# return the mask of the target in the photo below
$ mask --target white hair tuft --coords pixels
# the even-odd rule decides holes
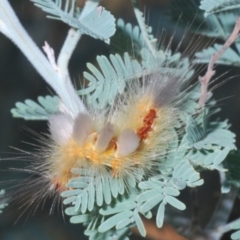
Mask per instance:
[[[94,147],[98,152],[102,152],[107,149],[108,146],[114,134],[114,128],[112,124],[111,123],[107,123],[101,130],[100,132],[97,140]]]
[[[88,114],[84,113],[79,113],[75,119],[74,121],[73,132],[73,138],[78,144],[82,146],[85,142],[87,138],[92,131],[93,127],[93,123],[91,118]]]
[[[52,139],[58,144],[62,145],[68,142],[68,141],[71,136],[73,129],[73,120],[70,115],[64,114],[54,114],[56,115],[52,115],[49,119],[49,127]]]
[[[117,139],[117,155],[123,157],[128,155],[132,153],[139,147],[140,139],[140,138],[133,130],[129,129],[126,129],[122,131]]]

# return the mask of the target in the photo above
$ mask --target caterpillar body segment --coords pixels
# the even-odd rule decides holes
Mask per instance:
[[[58,114],[49,118],[49,125],[52,142],[52,156],[47,158],[49,169],[49,175],[52,176],[52,183],[60,191],[64,188],[65,184],[73,177],[71,170],[74,168],[83,168],[90,173],[98,174],[102,174],[107,171],[114,177],[118,178],[129,175],[134,176],[135,170],[141,168],[145,174],[156,171],[155,166],[160,157],[164,155],[172,136],[171,131],[176,124],[181,107],[178,100],[182,85],[182,79],[172,76],[168,76],[164,78],[159,73],[160,79],[156,76],[150,76],[142,80],[133,81],[126,92],[118,97],[114,106],[108,111],[102,111],[102,113],[92,110],[87,113],[79,113],[74,119],[71,115],[65,114]]]

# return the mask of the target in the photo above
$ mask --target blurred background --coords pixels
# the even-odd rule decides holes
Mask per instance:
[[[37,96],[51,95],[52,91],[38,74],[22,53],[4,36],[0,32],[0,158],[13,158],[18,155],[20,149],[31,152],[33,147],[26,143],[36,143],[32,134],[25,129],[30,129],[39,133],[47,133],[47,123],[43,121],[27,121],[11,117],[10,110],[18,101],[22,102],[26,99],[37,100]],[[34,214],[32,210],[27,211],[21,216],[23,210],[20,203],[16,203],[5,209],[0,216],[0,240],[82,240],[87,239],[83,234],[83,229],[81,225],[69,224],[68,217],[63,218],[60,209],[56,209],[53,215],[49,215],[52,200],[48,200],[42,209],[38,208]],[[61,22],[47,19],[41,9],[37,8],[28,0],[9,0],[21,22],[39,47],[46,41],[53,47],[57,56],[68,31],[68,26]],[[221,66],[216,68],[218,75],[227,73],[217,81],[218,83],[233,76],[233,78],[214,91],[214,95],[222,109],[218,117],[222,119],[228,118],[232,125],[231,129],[237,134],[237,144],[239,148],[240,137],[238,124],[240,117],[240,92],[239,69]],[[153,27],[153,33],[160,36],[164,28],[168,40],[172,33],[176,30],[175,38],[172,45],[173,49],[182,38],[185,28],[171,20],[169,13],[170,0],[141,0],[138,5],[145,14],[148,24]],[[70,73],[76,85],[81,85],[82,73],[86,68],[86,63],[95,61],[96,55],[107,54],[121,50],[116,46],[115,50],[111,49],[105,43],[83,35],[70,62]],[[219,196],[219,181],[217,173],[211,174],[207,173],[203,175],[206,183],[199,188],[200,221],[202,225],[206,224],[213,210]],[[7,170],[11,168],[23,168],[27,162],[8,159],[0,161],[0,189],[12,186],[11,178],[20,181],[27,177],[24,173]],[[104,0],[101,5],[112,12],[116,18],[122,17],[126,22],[136,23],[130,0]],[[183,52],[192,39],[190,32],[185,38],[181,46]],[[189,191],[185,190],[181,196],[187,204],[191,205],[189,198]],[[230,218],[234,219],[239,214],[239,210],[236,206]],[[78,6],[83,6],[84,1],[78,1]],[[191,216],[190,206],[186,213]],[[132,236],[132,239],[142,239],[137,236]],[[202,42],[198,42],[200,49]],[[182,0],[183,4],[188,0]],[[228,235],[223,239],[229,239]]]

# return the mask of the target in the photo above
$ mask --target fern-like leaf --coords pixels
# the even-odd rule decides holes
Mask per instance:
[[[100,207],[111,203],[113,199],[116,199],[119,195],[123,195],[126,190],[126,183],[128,187],[136,187],[136,179],[128,177],[124,183],[122,178],[114,178],[109,175],[100,178],[99,176],[92,176],[87,174],[86,170],[82,169],[72,169],[74,174],[80,175],[80,177],[77,177],[70,180],[67,186],[70,190],[66,191],[61,194],[65,199],[63,203],[66,204],[74,204],[75,208],[75,213],[80,212],[84,214],[88,211],[92,211],[96,206]]]
[[[229,148],[220,149],[216,148],[211,150],[214,150],[212,151],[190,151],[188,155],[188,158],[191,163],[196,166],[200,166],[206,169],[213,170],[218,169],[216,170],[223,171],[227,171],[221,165],[227,156],[230,150],[229,151]]]
[[[136,202],[136,194],[131,193],[133,194],[128,195],[127,198],[123,197],[122,199],[119,198],[117,203],[100,209],[99,213],[107,218],[98,228],[99,232],[104,232],[108,231],[113,228],[116,228],[117,230],[121,229],[125,227],[130,227],[134,223],[137,227],[139,231],[142,236],[146,236],[146,231],[140,216],[140,213],[146,217],[151,219],[152,215],[149,211],[145,212],[147,213],[139,212],[140,206],[140,204]]]
[[[119,54],[110,55],[110,59],[104,56],[98,56],[97,60],[100,70],[90,63],[86,64],[91,73],[87,72],[84,72],[84,76],[89,82],[87,88],[77,91],[81,95],[87,95],[87,99],[89,103],[97,108],[104,108],[108,104],[112,105],[118,93],[121,94],[124,92],[126,86],[130,81],[138,79],[150,73],[159,72],[162,74],[179,76],[182,80],[186,81],[191,78],[194,72],[190,68],[189,60],[187,58],[181,59],[181,53],[172,54],[169,50],[164,51],[160,50],[154,57],[148,49],[142,48],[141,55],[142,60],[140,64],[137,60],[132,59],[128,53],[124,53],[123,59]],[[159,66],[162,68],[160,72]]]
[[[187,131],[189,140],[189,145],[190,147],[194,147],[196,149],[207,149],[209,150],[222,147],[227,148],[232,150],[236,148],[235,145],[235,134],[228,130],[229,126],[227,122],[228,121],[218,122],[213,122],[207,126],[206,121],[206,117],[207,116],[203,115],[202,126],[200,126],[196,124],[189,118],[186,131]]]
[[[113,228],[108,230],[109,231],[101,232],[97,229],[104,221],[105,217],[99,214],[99,210],[98,208],[92,209],[94,210],[85,214],[83,214],[75,211],[74,207],[68,207],[65,211],[67,215],[71,216],[70,221],[71,223],[76,224],[82,223],[87,227],[85,231],[84,230],[85,235],[89,237],[89,240],[113,240],[111,239],[120,240],[129,240],[128,235],[130,235],[130,231],[129,227],[124,227],[120,229]]]
[[[230,189],[231,184],[232,184],[238,188],[240,187],[240,173],[239,175],[240,169],[240,152],[238,151],[231,151],[229,155],[227,157],[225,162],[224,160],[224,168],[225,166],[228,170],[226,173],[226,181],[225,185],[227,185],[229,191]]]
[[[232,225],[231,223],[231,228],[234,230],[238,230],[236,231],[235,232],[231,234],[231,239],[234,240],[240,240],[240,220],[236,220]]]
[[[171,180],[173,184],[177,189],[181,190],[185,188],[186,186],[193,187],[199,186],[203,184],[203,180],[201,179],[200,178],[200,174],[197,172],[195,170],[191,164],[188,161],[184,160],[183,160],[175,167],[173,173],[172,180]]]
[[[16,103],[16,108],[11,109],[11,112],[13,116],[14,117],[27,119],[25,120],[46,120],[48,119],[50,115],[57,113],[60,110],[58,109],[59,103],[59,98],[55,96],[55,97],[48,96],[44,97],[39,96],[41,97],[38,97],[38,103],[28,99],[23,103],[19,102]]]
[[[117,24],[117,28],[121,30],[129,39],[137,45],[137,53],[139,53],[142,48],[147,48],[147,44],[145,38],[145,37],[139,27],[140,26],[134,26],[130,23],[126,23],[122,20],[124,19],[118,19]],[[147,38],[151,44],[155,49],[157,49],[156,42],[157,44],[157,39],[151,34],[152,30],[150,27],[146,26],[146,30]]]
[[[171,135],[172,136],[172,140],[169,145],[167,151],[168,153],[165,159],[161,159],[161,161],[159,161],[159,170],[163,173],[167,172],[167,173],[171,174],[176,165],[181,161],[186,153],[188,145],[188,142],[186,137],[185,135],[179,145],[179,140],[177,132],[173,129]]]
[[[185,28],[186,25],[189,25],[189,30],[193,32],[194,34],[198,34],[214,38],[221,38],[225,40],[229,37],[236,22],[236,18],[240,15],[240,8],[238,7],[232,11],[223,11],[216,14],[210,14],[206,19],[204,16],[204,11],[199,11],[199,7],[200,1],[198,0],[189,0],[187,4],[183,4],[182,0],[172,0],[170,7],[171,11],[170,15],[175,20],[173,21],[179,23]],[[208,9],[212,4],[212,7],[216,6],[220,1],[208,0],[205,1],[201,1],[202,3],[201,8]],[[225,5],[232,4],[228,1],[221,0]],[[236,4],[236,1],[231,1],[234,4]]]
[[[205,17],[206,17],[210,14],[218,13],[219,12],[231,10],[236,9],[240,7],[240,0],[206,0],[202,0],[199,8],[205,11]]]
[[[109,44],[110,42],[110,37],[114,34],[116,29],[115,24],[115,19],[111,13],[103,8],[97,8],[88,13],[87,15],[79,18],[76,15],[75,8],[76,0],[71,0],[71,5],[68,0],[66,0],[65,5],[62,2],[62,0],[31,0],[34,4],[39,7],[44,11],[50,14],[49,18],[54,18],[52,19],[60,20],[66,23],[72,27],[78,29],[79,31],[91,36],[97,39],[100,39],[104,41]]]
[[[102,108],[108,104],[112,105],[116,97],[117,93],[123,93],[127,82],[133,79],[140,77],[142,74],[143,70],[140,64],[135,60],[131,59],[131,58],[127,52],[122,59],[119,54],[114,55],[110,55],[110,60],[103,56],[98,56],[97,59],[98,64],[101,68],[101,72],[93,65],[89,63],[86,65],[91,72],[92,73],[84,72],[84,76],[89,82],[88,87],[77,92],[81,95],[88,95],[88,102],[99,108]]]
[[[180,210],[184,210],[185,209],[185,205],[176,198],[174,198],[180,194],[180,193],[172,184],[171,182],[161,181],[162,180],[149,179],[151,180],[141,182],[139,183],[139,187],[142,191],[143,192],[138,195],[137,200],[141,207],[140,206],[140,211],[141,213],[145,213],[151,211],[156,205],[158,209],[157,213],[156,222],[158,227],[162,227],[164,216],[165,205],[167,204],[167,203]]]
[[[240,43],[236,43],[236,47],[238,51],[238,52],[237,52],[231,48],[226,49],[226,50],[221,57],[216,63],[219,64],[221,64],[233,66],[240,66],[240,55],[239,53],[240,47]],[[214,46],[206,48],[200,52],[197,52],[195,55],[196,59],[194,59],[193,63],[208,63],[211,56],[217,52],[221,49],[223,45],[219,44],[214,44]]]
[[[148,49],[149,53],[150,51],[153,56],[156,56],[157,52],[157,48],[156,41],[151,33],[152,33],[152,28],[148,26],[145,22],[144,14],[136,7],[134,7],[135,16],[136,16],[138,23],[140,30],[141,28],[141,33],[144,40],[144,47]],[[133,0],[133,5],[136,6],[136,5]]]
[[[88,235],[93,237],[99,236],[104,237],[111,235],[111,233],[118,234],[122,233],[122,229],[126,234],[126,227],[130,227],[134,222],[137,226],[141,234],[144,236],[146,235],[146,231],[143,224],[138,211],[139,206],[135,200],[136,196],[135,194],[129,194],[126,199],[125,196],[120,196],[114,199],[114,201],[101,200],[101,204],[102,208],[96,212],[97,206],[95,205],[93,209],[88,209],[82,206],[90,203],[84,203],[82,199],[85,198],[87,202],[91,199],[88,197],[88,193],[89,189],[79,189],[79,187],[83,187],[83,185],[79,178],[73,179],[67,184],[67,187],[71,187],[72,189],[62,193],[62,196],[65,197],[64,204],[70,204],[74,205],[67,208],[66,210],[66,214],[72,216],[69,221],[72,223],[84,223],[88,226],[86,231]],[[99,178],[97,188],[101,188],[101,192],[96,193],[96,197],[96,198],[100,197],[97,194],[102,195],[101,199],[104,198],[104,191],[103,187],[105,188],[106,184],[102,187],[99,184]],[[100,221],[95,220],[96,224],[93,224],[91,219],[93,216],[98,219],[103,219]],[[145,216],[147,217],[151,217],[151,213],[146,213]],[[99,200],[95,199],[97,205],[100,205]],[[133,191],[128,190],[133,193]]]

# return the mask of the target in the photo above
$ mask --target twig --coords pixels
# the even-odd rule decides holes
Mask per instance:
[[[61,70],[63,74],[64,75],[68,77],[69,77],[68,67],[69,61],[76,46],[81,37],[81,35],[80,31],[76,31],[75,29],[71,28],[68,32],[67,38],[66,39],[60,52],[57,62],[58,66]]]
[[[82,35],[80,31],[74,30],[76,29],[71,28],[68,32],[68,34],[62,47],[60,53],[58,57],[57,64],[63,76],[70,79],[70,77],[68,67],[69,61]],[[90,12],[98,6],[98,1],[95,1],[90,0],[86,1],[85,5],[79,17],[79,20],[85,16],[89,14],[89,12]]]
[[[237,195],[238,189],[232,186],[231,188],[231,192],[226,194],[221,194],[216,207],[209,221],[204,230],[211,238],[213,240],[217,240],[221,239],[222,235],[226,232],[230,230],[230,225],[226,224],[228,220],[234,204],[235,199]],[[225,181],[225,177],[226,179],[225,173],[221,172],[219,172],[220,176],[221,186]]]
[[[209,222],[204,230],[204,231],[209,237],[209,239],[214,240],[220,240],[224,233],[230,231],[231,229],[229,224],[226,224],[232,210],[236,194],[236,191],[226,194],[221,194],[221,195],[216,208]]]
[[[76,29],[71,28],[68,32],[68,34],[58,57],[57,64],[62,73],[65,77],[70,78],[68,68],[69,61],[73,53],[73,52],[77,45],[82,35],[80,31],[74,30]],[[79,20],[88,14],[94,9],[96,8],[99,2],[97,1],[87,0],[89,1],[86,1],[85,5],[79,17]]]
[[[213,69],[215,63],[236,39],[239,35],[240,27],[240,19],[238,16],[236,23],[236,24],[232,33],[225,43],[219,51],[212,55],[211,59],[208,65],[208,68],[206,73],[202,78],[200,75],[199,80],[201,84],[201,95],[199,101],[199,105],[202,109],[204,107],[207,97],[208,85],[210,80],[215,73],[215,72]]]
[[[49,44],[45,41],[45,46],[44,44],[43,49],[47,56],[49,61],[54,69],[55,69],[55,71],[59,72],[60,70],[56,63],[55,58],[54,50],[51,48]]]
[[[28,59],[43,78],[54,90],[58,95],[63,103],[69,110],[73,115],[77,115],[81,111],[86,111],[85,106],[76,93],[70,79],[59,72],[56,72],[55,70],[44,55],[36,45],[20,23],[18,19],[7,0],[0,0],[0,31],[6,36],[12,40],[20,49]]]

